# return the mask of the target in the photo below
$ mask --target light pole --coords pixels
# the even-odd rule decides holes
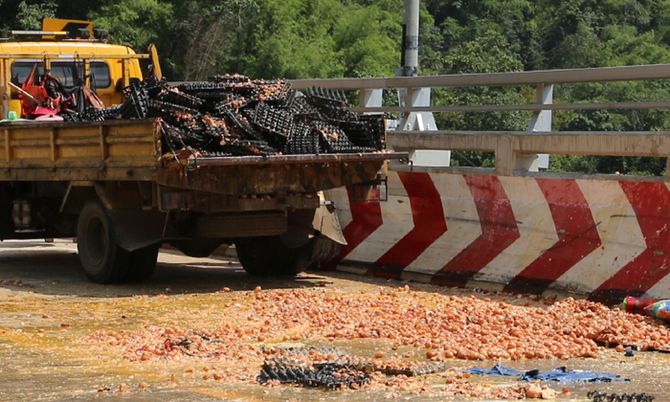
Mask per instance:
[[[420,0],[404,0],[404,17],[401,60],[401,67],[396,73],[400,76],[414,77],[418,75],[419,57]],[[407,131],[436,131],[437,128],[433,112],[410,112],[402,114],[397,129]],[[450,166],[452,152],[439,150],[414,150],[410,155],[412,162],[417,166],[441,167]],[[420,107],[431,106],[431,88],[411,88],[407,90],[399,90],[399,102],[401,106]]]
[[[403,41],[401,61],[402,67],[401,76],[416,76],[418,71],[419,30],[419,18],[420,0],[405,0],[404,3],[405,10],[403,30]]]

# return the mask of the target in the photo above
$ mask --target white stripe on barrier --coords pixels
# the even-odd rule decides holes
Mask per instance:
[[[388,201],[380,203],[383,224],[362,243],[345,257],[346,260],[364,262],[375,262],[382,256],[411,230],[414,226],[411,207],[407,193],[403,185],[396,172],[388,171]]]
[[[568,288],[580,292],[588,293],[596,289],[603,283],[643,251],[646,247],[643,235],[639,227],[636,215],[619,183],[614,181],[578,180],[577,183],[589,205],[601,239],[602,245],[580,261],[558,279],[552,287]]]
[[[518,226],[520,237],[509,247],[473,277],[473,280],[480,280],[498,282],[505,282],[515,277],[548,249],[558,241],[555,225],[548,205],[545,196],[535,180],[531,180],[527,178],[509,177],[498,177],[509,199]]]
[[[433,274],[439,271],[459,253],[481,235],[481,228],[479,217],[473,197],[463,175],[442,174],[438,173],[429,175],[441,197],[441,201],[447,224],[447,231],[441,236],[426,250],[406,268],[406,271]]]
[[[646,292],[650,297],[657,298],[667,298],[670,293],[670,274],[658,282]]]

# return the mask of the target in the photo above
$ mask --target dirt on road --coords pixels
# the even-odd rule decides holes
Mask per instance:
[[[670,354],[648,351],[625,357],[625,347],[670,351],[670,330],[662,323],[566,295],[548,299],[463,289],[451,289],[335,273],[308,273],[292,279],[261,279],[248,276],[235,260],[188,258],[172,252],[161,253],[156,274],[144,285],[102,286],[87,282],[78,265],[75,244],[65,241],[50,242],[17,242],[0,243],[0,400],[361,400],[398,399],[461,400],[521,399],[534,396],[586,402],[589,390],[620,393],[647,392],[659,401],[670,400]],[[523,370],[561,367],[613,373],[631,381],[593,384],[529,384],[512,377],[471,376],[462,372],[471,367],[490,367],[498,363]],[[290,385],[279,383],[293,379],[298,383]]]

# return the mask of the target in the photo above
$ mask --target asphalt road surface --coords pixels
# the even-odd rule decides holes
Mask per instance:
[[[543,301],[457,289],[449,289],[404,283],[340,273],[307,273],[291,279],[261,279],[248,276],[236,260],[187,258],[175,252],[162,252],[155,275],[146,284],[110,286],[89,283],[79,267],[75,243],[59,239],[53,243],[38,241],[9,241],[0,244],[0,400],[134,400],[377,400],[381,399],[464,400],[471,394],[474,400],[486,400],[505,394],[524,393],[527,386],[511,378],[478,378],[461,375],[461,370],[472,366],[489,367],[499,361],[471,361],[447,358],[443,371],[413,378],[373,373],[369,383],[359,389],[331,390],[307,388],[295,385],[258,385],[256,378],[270,350],[308,349],[322,354],[334,349],[371,361],[405,361],[428,362],[430,345],[404,344],[367,335],[353,336],[349,332],[365,327],[365,315],[356,315],[356,309],[385,311],[397,304],[398,310],[437,305],[444,299],[466,303],[509,303],[511,307],[545,308]],[[502,363],[520,369],[547,369],[559,366],[610,372],[632,380],[623,383],[578,385],[546,384],[557,393],[558,400],[586,401],[587,391],[626,392],[649,392],[657,401],[670,400],[670,355],[659,353],[639,353],[629,359],[613,349],[600,348],[597,358],[503,360]],[[309,310],[318,324],[322,317],[359,317],[355,328],[341,325],[324,332],[330,321],[322,321],[321,328],[281,314],[292,311],[297,315]],[[314,309],[315,300],[325,301]]]

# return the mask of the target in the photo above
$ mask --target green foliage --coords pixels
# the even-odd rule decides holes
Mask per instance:
[[[118,42],[130,45],[138,49],[144,49],[150,43],[159,39],[160,32],[164,30],[172,16],[172,6],[168,1],[150,0],[121,0],[105,5],[91,14],[92,19],[98,27],[108,29],[112,34],[112,38]]]
[[[173,13],[183,17],[175,19],[171,26],[159,37],[158,44],[168,75],[180,79],[203,79],[216,72],[222,71],[221,65],[229,66],[224,71],[244,71],[244,62],[249,56],[258,57],[254,52],[249,51],[247,47],[252,37],[248,31],[250,26],[257,23],[257,17],[260,12],[260,0],[232,0],[224,2],[206,2],[198,0],[174,2]]]
[[[52,0],[45,1],[34,2],[28,1],[21,1],[18,5],[16,17],[17,22],[22,29],[29,30],[37,30],[41,29],[41,23],[44,18],[50,18],[54,17],[57,6],[56,2]]]
[[[338,18],[333,34],[337,51],[340,53],[344,68],[344,75],[354,77],[378,76],[393,75],[395,68],[398,64],[398,47],[394,38],[400,37],[402,33],[398,17],[376,6],[353,8],[346,16]]]
[[[269,0],[262,5],[258,23],[251,32],[253,46],[260,57],[255,60],[248,60],[245,66],[252,74],[267,77],[287,77],[291,78],[304,77],[337,76],[343,74],[344,64],[337,55],[336,40],[332,33],[335,29],[338,18],[343,11],[342,5],[336,0],[323,0],[315,2],[305,2],[298,0],[281,1]]]
[[[559,2],[548,0],[531,1],[521,0],[427,0],[426,7],[434,17],[442,39],[439,43],[443,63],[436,68],[431,60],[432,70],[452,73],[467,72],[509,71],[517,69],[514,62],[523,64],[523,69],[591,67],[662,63],[670,62],[670,2],[665,0],[564,0]],[[597,111],[561,111],[554,114],[554,129],[587,131],[618,130],[666,130],[670,125],[669,112],[655,110],[635,111],[601,110]],[[631,82],[600,84],[584,84],[557,87],[555,98],[557,102],[616,102],[661,100],[668,96],[669,82]],[[649,158],[610,158],[575,156],[552,158],[551,170],[634,174],[645,173],[660,174],[665,168],[664,160]],[[439,127],[449,129],[492,130],[523,129],[527,121],[525,114],[503,113],[470,114],[452,113],[439,118]],[[510,90],[463,89],[456,91],[439,91],[435,98],[442,104],[471,104],[526,103],[533,100],[532,93]],[[458,164],[490,163],[485,154],[467,155],[469,160],[455,156]]]
[[[550,160],[550,166],[549,171],[556,172],[576,172],[588,174],[621,174],[641,176],[656,176],[663,175],[665,171],[666,158],[637,157],[609,157],[553,155]]]
[[[449,51],[444,59],[444,70],[448,73],[478,73],[502,71],[517,71],[522,69],[522,62],[506,51],[508,44],[506,38],[494,30],[484,32],[472,41],[464,42]],[[523,102],[523,97],[518,88],[511,88],[480,87],[476,88],[457,88],[449,90],[435,91],[434,100],[436,104],[453,105],[499,104],[517,104]],[[439,126],[445,129],[464,130],[484,130],[488,129],[507,130],[521,129],[525,121],[521,113],[447,113],[439,119]]]
[[[393,74],[398,63],[397,42],[401,32],[401,8],[388,6],[345,3],[335,0],[306,1],[302,0],[234,0],[223,2],[197,0],[162,2],[144,0],[139,3],[132,2],[111,4],[91,13],[96,23],[110,28],[114,37],[141,47],[151,40],[157,42],[167,71],[174,79],[202,79],[214,73],[230,71],[268,78],[276,77],[295,78],[351,76],[377,76]],[[151,18],[137,19],[139,9],[141,14]],[[166,18],[162,26],[158,18]]]

